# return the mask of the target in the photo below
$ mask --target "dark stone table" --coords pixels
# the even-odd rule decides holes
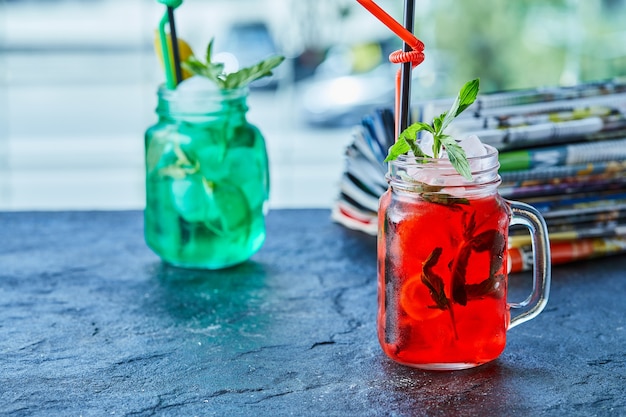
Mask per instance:
[[[4,416],[171,416],[403,416],[624,416],[626,407],[626,257],[618,256],[554,267],[551,299],[546,310],[537,318],[509,331],[507,348],[498,360],[474,369],[449,373],[424,372],[394,364],[380,351],[375,332],[376,292],[375,239],[332,223],[328,210],[275,210],[268,215],[268,238],[262,250],[242,266],[216,272],[181,270],[164,265],[143,243],[141,212],[64,212],[0,213],[0,414]],[[516,274],[510,277],[511,294],[524,292],[530,275]]]

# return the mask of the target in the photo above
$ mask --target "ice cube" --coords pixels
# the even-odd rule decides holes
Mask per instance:
[[[469,135],[460,141],[459,144],[464,150],[468,158],[475,157],[483,156],[487,154],[487,150],[477,135]]]
[[[469,159],[470,169],[473,172],[478,172],[487,169],[489,165],[489,161],[485,160],[485,158],[479,158],[488,154],[487,150],[477,135],[469,135],[462,140],[459,144],[465,151],[466,155]]]
[[[219,88],[215,82],[206,77],[197,75],[191,77],[184,80],[176,87],[176,91],[183,94],[190,93],[198,93],[215,92],[219,90]]]
[[[211,80],[202,76],[195,76],[182,81],[173,92],[176,111],[181,113],[180,119],[193,124],[198,123],[203,123],[208,121],[206,114],[212,112],[219,111],[221,107],[219,96],[219,87]]]
[[[423,132],[422,136],[419,142],[419,146],[423,153],[427,155],[428,156],[433,157],[433,149],[432,149],[434,141],[432,134],[428,132]]]

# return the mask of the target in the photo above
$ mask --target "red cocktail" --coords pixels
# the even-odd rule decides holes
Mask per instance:
[[[379,290],[378,335],[383,351],[392,359],[403,364],[428,369],[461,369],[476,366],[497,358],[505,347],[507,329],[511,327],[509,310],[512,305],[507,304],[507,239],[512,217],[518,218],[516,211],[527,209],[514,202],[516,210],[498,194],[497,152],[492,148],[475,166],[473,183],[465,180],[450,167],[449,161],[431,159],[418,164],[412,157],[403,157],[391,162],[388,177],[390,189],[381,197],[379,211],[378,260]],[[425,175],[425,170],[437,171],[438,175]],[[547,237],[542,234],[541,247],[547,243]],[[544,306],[538,306],[532,313],[534,317]],[[526,217],[518,223],[527,225]]]

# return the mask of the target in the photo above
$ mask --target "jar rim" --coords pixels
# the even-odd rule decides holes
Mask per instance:
[[[412,154],[403,154],[396,157],[398,158],[389,162],[403,164],[412,164],[435,163],[450,164],[450,160],[446,158],[436,158],[428,156],[417,157]],[[478,156],[467,157],[468,161],[484,161],[496,157],[496,161],[498,154],[498,150],[491,145],[482,143],[487,152],[488,153]]]
[[[157,89],[157,93],[159,97],[168,101],[173,101],[190,99],[213,98],[217,98],[220,100],[224,100],[235,99],[247,96],[249,92],[249,87],[245,86],[229,89],[216,88],[215,90],[187,90],[169,89],[165,84],[161,84]]]
[[[389,162],[386,178],[390,185],[401,188],[407,187],[412,188],[417,184],[433,186],[458,187],[493,184],[497,186],[501,180],[498,172],[500,165],[498,158],[498,150],[491,145],[483,144],[487,152],[485,155],[468,157],[468,163],[470,168],[472,179],[467,179],[459,174],[448,158],[416,157],[412,154],[406,155],[401,155],[396,159]]]
[[[158,101],[156,109],[156,113],[162,116],[170,117],[191,122],[196,122],[207,121],[222,114],[226,111],[231,111],[237,108],[243,115],[248,110],[246,101],[249,90],[247,86],[231,89],[200,90],[196,91],[192,90],[183,91],[176,89],[170,90],[165,85],[161,85],[157,90]]]

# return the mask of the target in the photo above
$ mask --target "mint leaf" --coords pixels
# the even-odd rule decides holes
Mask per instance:
[[[458,173],[462,175],[466,179],[470,181],[472,180],[471,170],[469,165],[465,151],[457,143],[454,139],[449,136],[442,136],[441,141],[448,155],[449,160]]]
[[[193,74],[208,78],[213,81],[222,89],[234,89],[244,87],[255,80],[272,75],[272,70],[283,62],[286,57],[278,55],[267,58],[254,65],[239,70],[233,73],[226,74],[224,71],[224,64],[212,62],[213,39],[212,38],[206,49],[205,64],[192,55],[186,60],[181,63],[181,66]]]
[[[273,56],[258,63],[252,66],[244,68],[234,73],[228,74],[225,79],[225,88],[237,88],[248,84],[251,82],[264,77],[272,75],[272,69],[276,67],[286,59],[282,56]]]
[[[479,79],[475,79],[464,84],[448,112],[443,120],[441,128],[438,132],[443,132],[452,121],[455,118],[475,101],[479,88]]]
[[[206,64],[199,61],[196,57],[192,55],[188,59],[181,63],[182,67],[187,70],[194,74],[203,76],[212,80],[222,88],[223,82],[220,76],[223,72],[224,64],[220,63],[217,64],[209,63]]]
[[[213,38],[212,38],[209,43],[206,50],[205,58],[207,65],[212,63],[212,51],[214,40]]]
[[[448,113],[444,112],[438,117],[437,117],[433,120],[433,124],[435,131],[434,133],[437,133],[442,132],[442,125],[445,118],[447,114]]]
[[[462,87],[458,97],[459,103],[458,107],[456,111],[455,117],[457,116],[473,103],[477,97],[479,89],[479,79],[475,79],[468,82]]]
[[[433,267],[437,264],[442,253],[442,248],[437,246],[425,261],[424,261],[422,270],[421,281],[428,289],[431,297],[436,304],[431,308],[437,308],[441,310],[448,310],[456,340],[458,337],[452,304],[450,300],[446,296],[443,279],[438,274],[433,271]]]
[[[445,116],[439,125],[438,133],[443,133],[443,132],[448,126],[456,116],[458,108],[459,108],[459,100],[457,96],[451,108],[445,113],[441,116]]]
[[[421,149],[415,140],[407,140],[415,157],[427,157],[427,156]]]
[[[449,110],[434,118],[432,125],[422,122],[415,123],[406,128],[399,136],[397,143],[401,143],[391,147],[385,162],[396,159],[399,155],[407,153],[411,149],[416,157],[426,157],[417,144],[417,132],[424,130],[430,132],[433,136],[433,157],[438,159],[443,146],[445,148],[451,163],[460,175],[469,180],[472,179],[470,167],[464,150],[457,144],[455,140],[444,134],[445,129],[456,117],[467,108],[476,100],[479,89],[479,79],[475,79],[464,84]]]
[[[437,264],[442,253],[442,248],[437,246],[425,261],[424,260],[421,279],[422,283],[426,285],[435,304],[434,308],[445,310],[450,307],[450,303],[445,293],[444,285],[444,281],[437,273],[433,271],[433,267]]]
[[[426,157],[419,147],[416,142],[417,132],[425,130],[434,133],[433,127],[426,123],[422,122],[416,122],[405,129],[400,135],[397,141],[389,148],[388,155],[383,162],[386,162],[397,159],[400,155],[405,154],[410,150],[413,152],[416,157]]]
[[[424,130],[429,132],[435,135],[435,129],[430,125],[426,123],[422,122],[416,122],[409,126],[401,133],[400,137],[408,137],[416,141],[417,133]]]
[[[411,148],[405,137],[402,136],[389,148],[388,155],[383,162],[386,162],[397,159],[401,155],[408,153]]]
[[[443,205],[449,209],[454,211],[456,210],[460,210],[460,205],[470,205],[469,200],[465,198],[452,196],[452,195],[436,191],[434,192],[425,192],[420,195],[425,200],[431,203]]]
[[[490,260],[489,277],[476,284],[465,284],[468,300],[475,299],[481,299],[489,296],[493,296],[499,298],[503,296],[505,286],[503,285],[505,278],[503,274],[498,274],[505,258],[504,253],[507,243],[505,236],[500,231],[494,230],[487,230],[475,236],[471,237],[470,245],[475,252],[489,252]]]
[[[461,305],[465,306],[467,303],[466,281],[467,269],[471,252],[471,247],[468,245],[462,245],[456,258],[454,259],[451,271],[452,273],[452,297],[453,301]]]

